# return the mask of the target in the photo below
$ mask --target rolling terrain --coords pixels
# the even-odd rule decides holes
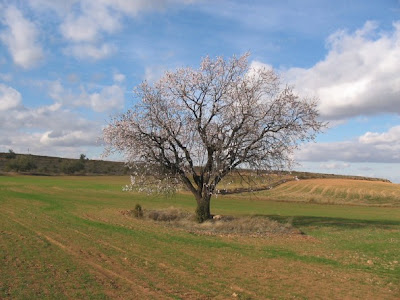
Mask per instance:
[[[92,160],[85,157],[75,159],[27,154],[18,154],[13,152],[11,153],[0,153],[0,173],[16,172],[21,174],[38,175],[123,175],[128,173],[128,169],[123,162],[108,161],[100,160]]]
[[[251,195],[243,193],[239,196],[246,197],[252,196],[258,199],[265,199],[278,201],[301,202],[328,204],[368,205],[371,206],[400,206],[400,185],[387,182],[362,180],[326,178],[328,179],[319,179],[297,180],[284,183],[271,189],[252,193]]]
[[[304,234],[273,234],[262,237],[230,234],[218,235],[199,234],[147,220],[137,219],[123,213],[140,203],[144,209],[166,208],[172,206],[192,212],[196,206],[192,196],[184,191],[168,198],[134,193],[122,192],[122,188],[130,179],[126,176],[47,176],[0,176],[0,299],[232,299],[398,299],[400,295],[400,212],[398,205],[399,185],[376,181],[377,186],[358,181],[340,179],[318,179],[290,181],[268,191],[218,196],[212,200],[212,212],[216,214],[239,216],[256,215],[292,225]]]

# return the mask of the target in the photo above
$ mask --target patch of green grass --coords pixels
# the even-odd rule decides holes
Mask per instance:
[[[196,202],[189,193],[181,193],[169,198],[122,192],[122,186],[129,182],[129,177],[60,177],[0,176],[0,258],[0,298],[19,299],[37,298],[46,299],[102,299],[122,297],[127,299],[168,298],[230,298],[234,292],[238,297],[255,299],[274,298],[332,298],[334,289],[336,298],[379,298],[396,299],[400,294],[400,209],[396,207],[380,207],[314,204],[299,202],[278,202],[251,194],[220,196],[212,200],[212,213],[239,216],[257,215],[285,223],[290,222],[306,235],[275,235],[259,238],[232,235],[210,236],[197,234],[151,222],[146,222],[124,215],[121,211],[133,209],[137,202],[145,209],[160,209],[172,206],[194,212]],[[292,185],[290,189],[283,185],[280,196],[287,199],[298,192]],[[314,189],[310,185],[301,188],[302,193],[307,194]],[[329,197],[344,197],[343,192],[333,192]]]

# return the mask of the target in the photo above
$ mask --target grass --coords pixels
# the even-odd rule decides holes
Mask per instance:
[[[121,188],[129,180],[126,176],[66,177],[0,176],[0,299],[161,299],[225,299],[235,297],[241,299],[286,299],[290,298],[313,299],[398,299],[400,295],[400,213],[397,200],[398,185],[364,186],[359,192],[354,182],[340,182],[325,184],[317,180],[289,182],[270,191],[250,194],[220,196],[212,200],[212,213],[238,217],[256,215],[261,218],[267,217],[282,224],[289,223],[306,234],[273,234],[257,238],[244,235],[204,235],[156,222],[146,222],[121,213],[133,209],[138,202],[146,211],[171,207],[194,212],[195,202],[189,194],[182,193],[170,198],[154,197],[123,192]],[[330,203],[319,200],[318,194],[331,199]],[[316,201],[309,201],[310,197],[315,197]]]

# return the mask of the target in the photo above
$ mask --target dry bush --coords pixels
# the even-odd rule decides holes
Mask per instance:
[[[290,223],[282,224],[278,222],[265,217],[247,216],[245,217],[232,218],[217,220],[218,221],[211,220],[195,226],[197,230],[204,230],[212,233],[219,234],[228,234],[251,235],[267,235],[271,233],[293,233],[294,229]]]
[[[290,220],[285,224],[280,223],[267,217],[257,216],[231,217],[233,216],[219,216],[218,219],[211,219],[202,223],[198,223],[194,214],[174,207],[171,207],[163,210],[149,210],[143,209],[143,218],[157,222],[161,222],[166,226],[183,229],[192,232],[201,234],[222,235],[236,235],[259,236],[266,236],[270,234],[297,234],[301,233],[298,229],[294,228]],[[134,216],[134,210],[133,210],[122,213],[124,214]]]
[[[185,211],[183,211],[173,207],[171,207],[164,210],[154,210],[144,211],[144,214],[146,217],[155,221],[165,221],[163,222],[172,221],[177,221],[179,220],[188,218],[191,214]]]
[[[137,218],[142,218],[143,216],[143,210],[140,204],[136,204],[136,205],[133,211],[133,215]]]

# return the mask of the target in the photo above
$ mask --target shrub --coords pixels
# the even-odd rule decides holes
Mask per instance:
[[[190,232],[198,234],[215,235],[238,235],[258,237],[264,237],[273,234],[305,234],[293,225],[293,218],[289,218],[286,223],[282,223],[263,216],[244,216],[238,217],[217,215],[213,218],[202,223],[198,223],[196,219],[196,215],[192,213],[172,207],[161,210],[143,210],[138,203],[133,210],[121,211],[122,214],[136,217],[163,223],[166,226],[183,229]]]
[[[84,164],[79,160],[75,160],[77,161],[63,161],[61,165],[61,171],[66,174],[72,174],[83,170],[84,168]]]
[[[190,214],[186,212],[173,207],[163,210],[152,210],[147,213],[147,217],[155,221],[165,221],[163,222],[174,221],[184,219],[186,219]]]
[[[9,170],[13,170],[18,172],[23,171],[21,172],[29,171],[36,168],[36,165],[30,157],[24,156],[18,156],[17,158],[12,160],[8,162],[6,168]]]
[[[271,233],[280,233],[287,232],[292,226],[289,224],[282,225],[276,221],[263,217],[249,216],[244,217],[236,218],[229,218],[216,221],[211,220],[202,225],[197,228],[200,230],[205,230],[216,233],[234,234],[257,235],[263,235]]]
[[[289,219],[285,225],[266,217],[258,216],[244,216],[240,217],[226,216],[222,216],[218,215],[218,217],[201,223],[197,222],[195,214],[172,207],[162,210],[144,210],[143,213],[144,218],[163,222],[166,226],[170,226],[187,230],[186,231],[207,234],[226,235],[267,236],[271,234],[299,234],[301,232],[293,226],[293,220]]]
[[[133,212],[134,217],[138,218],[142,218],[143,216],[143,212],[142,208],[140,204],[136,204],[134,209]]]
[[[15,159],[16,157],[16,153],[11,149],[8,150],[10,151],[6,154],[5,158],[6,156],[6,159]]]
[[[80,161],[84,162],[88,160],[89,160],[86,156],[85,154],[80,154],[80,159],[79,157]]]

